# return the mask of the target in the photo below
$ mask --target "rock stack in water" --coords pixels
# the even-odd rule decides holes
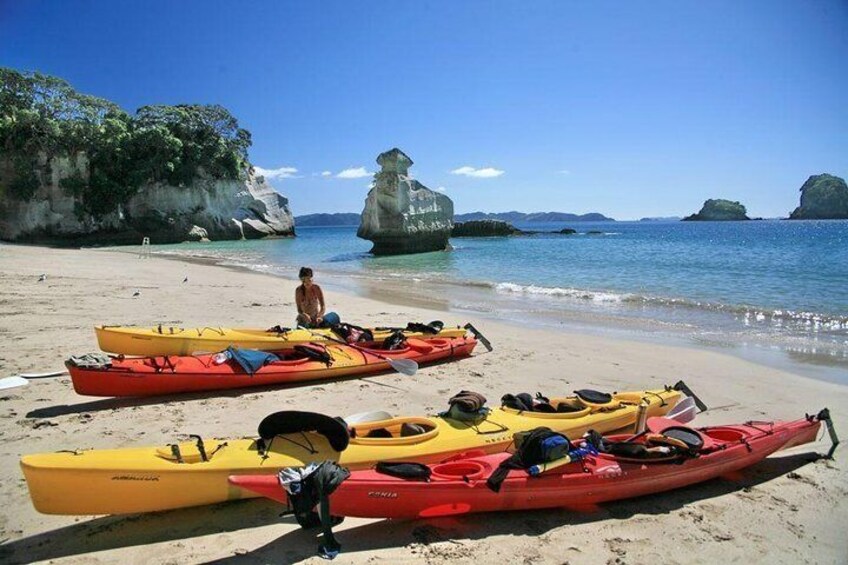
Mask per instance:
[[[379,154],[377,162],[382,168],[374,177],[374,183],[366,199],[357,236],[373,242],[372,253],[382,255],[428,252],[447,249],[453,223],[453,203],[447,196],[429,189],[408,175],[408,169],[414,162],[398,148]]]
[[[683,221],[736,221],[749,220],[745,206],[736,201],[732,201],[723,199],[708,199],[704,204],[702,208],[697,214],[693,214],[684,218]]]
[[[842,178],[827,174],[811,175],[800,189],[801,193],[800,204],[790,215],[790,219],[848,219],[848,186]]]

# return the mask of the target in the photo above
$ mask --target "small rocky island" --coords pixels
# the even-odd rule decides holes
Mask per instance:
[[[377,162],[382,168],[374,177],[374,183],[367,196],[357,236],[373,243],[371,253],[378,255],[406,254],[446,250],[453,225],[453,202],[445,195],[431,190],[409,176],[408,169],[414,162],[397,147],[378,155]]]
[[[745,206],[736,201],[720,199],[708,199],[704,204],[701,210],[697,213],[684,218],[682,221],[734,221],[749,220]]]
[[[151,243],[169,243],[189,240],[257,238],[294,235],[294,225],[287,199],[273,190],[263,177],[255,175],[247,155],[251,136],[224,107],[211,105],[144,106],[131,115],[109,101],[77,92],[67,82],[54,77],[0,68],[0,148],[0,240],[48,243],[60,245],[141,243],[143,237],[150,237]]]
[[[455,222],[451,233],[451,237],[491,237],[517,235],[525,233],[506,221],[498,220],[471,220],[464,222]]]
[[[789,219],[848,219],[848,187],[844,179],[830,174],[811,175],[800,189],[801,194],[800,205],[790,215]]]
[[[510,223],[502,220],[490,220],[471,220],[463,222],[456,222],[451,233],[451,237],[493,237],[516,236],[525,236],[545,234],[573,235],[578,232],[571,228],[565,228],[555,231],[538,231],[534,230],[526,231],[517,228]],[[588,234],[599,233],[589,231]]]

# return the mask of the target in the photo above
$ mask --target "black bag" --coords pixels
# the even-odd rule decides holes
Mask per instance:
[[[345,341],[349,343],[370,342],[374,341],[373,333],[371,330],[347,323],[340,323],[332,326],[332,331],[335,333]]]
[[[431,475],[431,469],[427,465],[411,462],[377,462],[375,469],[378,473],[409,480],[417,480],[429,482]]]
[[[382,345],[382,349],[389,350],[396,350],[404,348],[406,345],[406,338],[402,331],[396,331],[391,334],[384,340]]]
[[[553,431],[546,427],[539,427],[527,432],[520,432],[515,434],[516,452],[509,458],[503,461],[487,480],[487,486],[495,492],[499,492],[501,485],[511,469],[525,469],[549,461],[553,456],[549,452],[548,444],[545,440],[556,436],[565,440],[560,449],[567,454],[570,443],[564,435]]]

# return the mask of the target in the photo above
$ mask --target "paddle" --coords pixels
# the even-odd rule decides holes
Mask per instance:
[[[312,335],[321,339],[330,341],[351,347],[351,348],[371,354],[383,360],[387,361],[392,368],[397,371],[408,376],[412,376],[416,374],[418,369],[418,364],[414,360],[408,359],[393,359],[378,353],[370,349],[364,348],[330,336],[329,334],[320,334],[311,330],[311,329],[298,326],[302,329],[306,330]]]
[[[28,385],[30,379],[37,379],[60,376],[68,373],[65,369],[60,371],[56,371],[43,373],[24,373],[19,375],[0,379],[0,390],[5,389]]]

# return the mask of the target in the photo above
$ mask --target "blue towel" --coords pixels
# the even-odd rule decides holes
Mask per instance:
[[[251,376],[262,367],[266,364],[271,362],[281,360],[278,356],[272,353],[249,349],[243,349],[228,347],[227,351],[232,359],[233,359]]]

